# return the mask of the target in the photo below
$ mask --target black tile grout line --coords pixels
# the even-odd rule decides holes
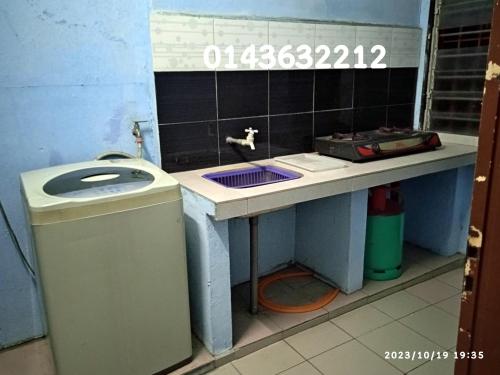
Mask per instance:
[[[221,157],[220,136],[219,121],[218,94],[218,82],[217,71],[214,72],[215,84],[215,96],[216,116],[216,122],[217,142],[218,162],[219,167],[221,164]]]
[[[191,121],[173,122],[163,123],[158,123],[158,126],[165,126],[185,124],[193,124],[211,122],[220,122],[229,121],[250,119],[254,118],[275,117],[282,117],[287,116],[309,114],[324,113],[346,111],[350,110],[355,111],[361,109],[369,109],[385,107],[396,107],[401,106],[414,105],[414,102],[410,102],[408,103],[404,103],[385,105],[366,106],[354,107],[348,107],[329,109],[312,111],[298,112],[284,113],[268,115],[263,115],[249,116],[239,117],[225,118],[211,119]]]
[[[270,119],[270,71],[268,71],[267,78],[267,127],[268,139],[267,141],[268,155],[269,160],[271,157],[271,131],[270,126],[271,128]]]
[[[355,94],[355,76],[356,78],[355,70],[352,74],[352,85],[351,102],[351,106],[353,113],[350,126],[350,132],[353,133],[354,131],[354,112]]]
[[[390,101],[390,96],[391,76],[391,72],[389,69],[388,74],[387,93],[387,98],[386,98],[388,105]],[[388,126],[389,116],[388,118],[389,110],[389,106],[387,106],[386,109],[386,117],[385,121],[386,127]]]
[[[315,135],[315,115],[314,117],[315,109],[315,104],[316,76],[316,72],[314,69],[313,73],[313,77],[312,96],[312,114],[313,112],[312,121],[312,139],[314,143]]]

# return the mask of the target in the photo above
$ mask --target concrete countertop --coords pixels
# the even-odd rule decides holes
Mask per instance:
[[[368,188],[374,186],[456,168],[475,163],[477,147],[472,145],[444,142],[443,147],[434,151],[363,163],[354,163],[343,161],[348,167],[334,170],[318,172],[311,172],[269,159],[253,162],[233,164],[170,174],[186,189],[204,198],[205,207],[208,214],[214,216],[216,220],[223,220],[231,218],[252,215],[292,205],[298,203]],[[201,176],[207,173],[248,167],[256,165],[274,165],[301,173],[303,177],[293,180],[243,189],[227,188]]]

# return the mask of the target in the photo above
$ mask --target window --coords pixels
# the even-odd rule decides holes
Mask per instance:
[[[479,127],[480,115],[490,31],[490,25],[493,6],[493,0],[437,0],[430,57],[424,128],[432,130],[458,134],[477,136]]]

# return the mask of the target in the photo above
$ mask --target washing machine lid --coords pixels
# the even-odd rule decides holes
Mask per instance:
[[[74,219],[119,211],[181,199],[179,182],[150,162],[140,159],[115,159],[113,160],[99,160],[58,166],[22,173],[21,178],[22,187],[31,216],[32,222],[45,222],[58,218]]]

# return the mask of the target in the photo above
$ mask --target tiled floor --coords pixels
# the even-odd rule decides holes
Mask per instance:
[[[404,273],[399,279],[388,281],[366,281],[363,290],[349,295],[341,294],[330,304],[315,312],[302,314],[281,314],[262,309],[258,315],[248,314],[248,284],[233,288],[233,333],[234,349],[215,358],[194,338],[193,361],[172,374],[205,373],[217,366],[216,374],[274,374],[278,373],[307,375],[324,373],[347,374],[397,374],[411,370],[412,375],[436,374],[445,375],[451,373],[452,361],[442,361],[429,363],[401,361],[386,361],[380,357],[384,350],[424,350],[428,348],[442,348],[448,350],[454,346],[459,310],[462,268],[443,274],[443,269],[457,267],[463,259],[462,255],[443,257],[435,255],[425,250],[407,245],[405,251]],[[0,351],[0,375],[54,375],[51,353],[46,340],[41,339],[9,350]],[[324,283],[305,279],[283,281],[269,288],[268,294],[282,303],[299,303],[313,300],[328,288]]]
[[[306,375],[310,374],[355,375],[359,374],[382,375],[400,374],[423,375],[452,375],[454,363],[450,355],[449,360],[388,360],[384,359],[386,351],[417,351],[421,352],[453,350],[456,344],[458,321],[459,298],[462,281],[462,269],[456,269],[447,273],[403,290],[356,309],[284,339],[214,370],[209,374],[218,375],[260,375],[289,374]]]

